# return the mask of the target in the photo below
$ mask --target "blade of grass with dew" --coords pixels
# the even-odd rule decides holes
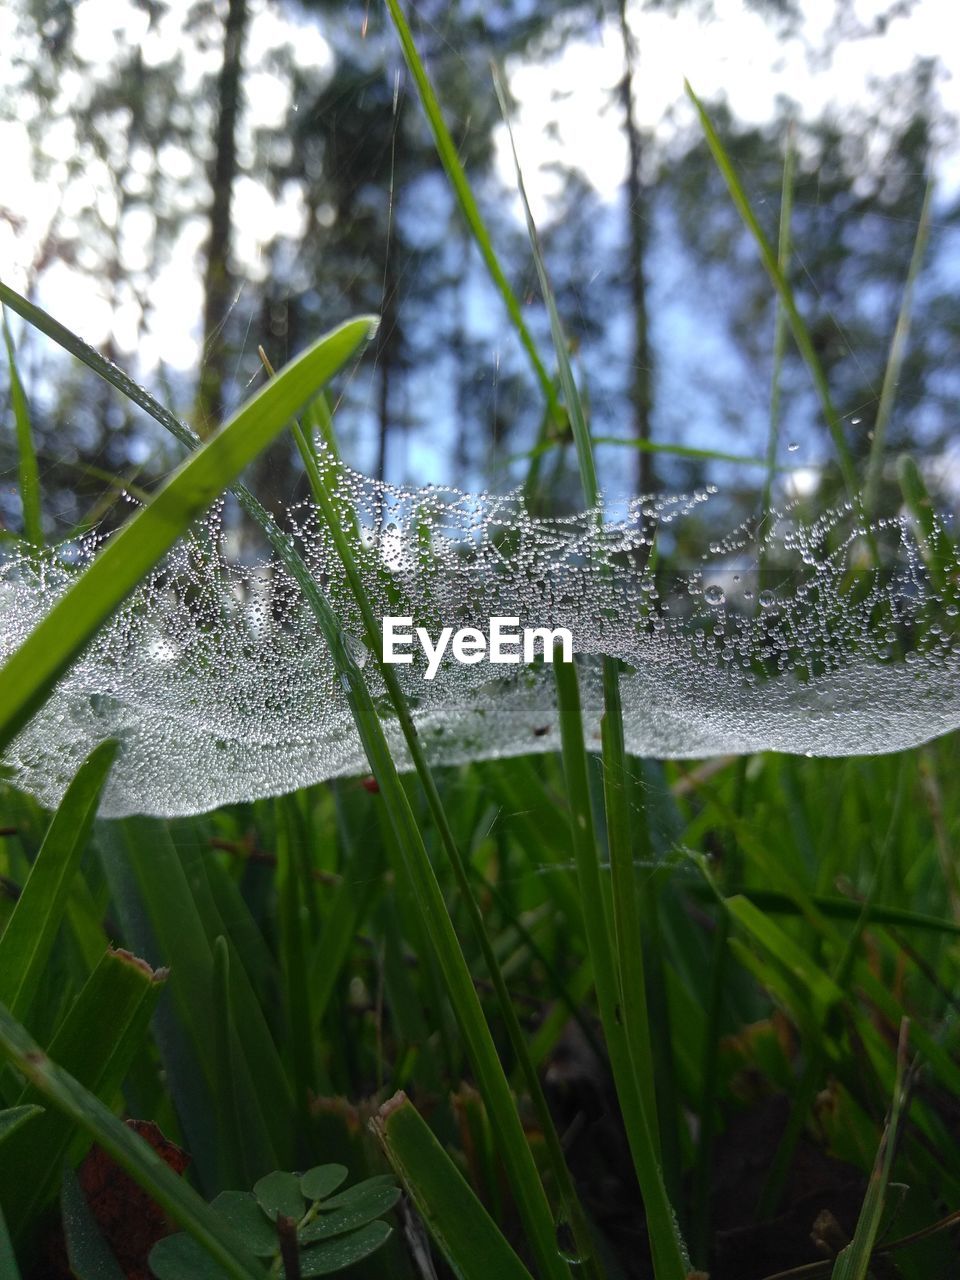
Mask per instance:
[[[456,1276],[464,1280],[533,1280],[530,1275],[458,1169],[414,1106],[402,1092],[381,1106],[369,1125],[380,1141],[390,1162]]]
[[[14,1017],[25,1018],[51,951],[67,907],[74,877],[85,849],[102,790],[117,752],[117,741],[110,740],[95,748],[72,780],[53,818],[22,892],[0,938],[0,1003],[7,1005]]]
[[[263,1270],[245,1248],[221,1215],[217,1214],[183,1179],[177,1176],[144,1140],[121,1122],[105,1104],[47,1056],[6,1009],[0,1005],[0,1054],[25,1077],[34,1090],[81,1128],[136,1181],[167,1214],[205,1248],[233,1280],[263,1280]]]
[[[583,1257],[589,1269],[593,1264],[588,1228],[573,1187],[543,1090],[530,1057],[518,1018],[489,940],[483,919],[470,887],[468,874],[426,758],[407,702],[393,667],[381,661],[380,634],[351,545],[339,515],[338,505],[329,488],[329,476],[322,470],[300,424],[295,419],[291,428],[310,483],[311,491],[340,558],[363,623],[366,641],[375,659],[397,718],[441,841],[497,995],[499,1006],[542,1128],[555,1177],[569,1215],[580,1235]],[[542,1187],[529,1206],[539,1215],[546,1203]],[[566,1271],[566,1264],[558,1259],[554,1242],[548,1266]],[[497,1059],[502,1086],[508,1089],[507,1080]],[[340,632],[337,643],[340,648],[349,647]],[[518,1165],[514,1175],[519,1181],[524,1177]],[[382,739],[382,729],[377,718],[376,728]],[[510,1111],[516,1123],[516,1113],[510,1102]],[[515,1156],[520,1157],[520,1146],[515,1146]],[[537,1225],[538,1233],[543,1234],[543,1223]],[[547,1262],[546,1253],[540,1259],[542,1266]],[[505,1109],[508,1096],[500,1100]],[[423,847],[419,831],[417,843]],[[484,1019],[485,1035],[490,1036]],[[267,360],[267,372],[273,373]],[[492,1100],[485,1095],[489,1107]]]
[[[859,505],[859,491],[855,466],[844,436],[842,423],[834,405],[825,374],[806,325],[797,307],[791,286],[781,270],[777,256],[761,227],[730,158],[708,114],[689,83],[685,81],[686,92],[697,112],[711,153],[726,182],[734,203],[744,223],[754,238],[763,264],[780,298],[796,344],[811,374],[834,445],[844,482],[851,501]]]
[[[0,304],[0,319],[7,356],[10,385],[11,403],[14,419],[18,453],[19,487],[22,510],[23,533],[26,540],[37,547],[43,545],[42,519],[39,472],[27,399],[18,371],[15,347],[5,311]]]
[[[874,426],[864,488],[864,509],[868,515],[874,512],[880,480],[887,429],[900,376],[910,328],[912,304],[916,285],[928,241],[934,184],[931,177],[926,186],[916,235],[893,336],[888,354]]]
[[[98,629],[189,526],[280,431],[295,411],[346,362],[373,330],[376,321],[367,317],[349,322],[318,340],[252,399],[180,467],[147,507],[139,511],[109,542],[72,587],[67,590],[0,669],[0,751],[50,694],[57,680],[82,651]]]
[[[654,1145],[649,1155],[658,1162],[663,1162],[650,1046],[653,1038],[648,1017],[641,930],[627,796],[625,752],[618,663],[606,656],[602,661],[604,708],[602,724],[603,780],[611,870],[618,999],[603,1021],[608,1040],[619,1038],[621,1021],[625,1031],[628,1059],[622,1062],[618,1090],[633,1089],[628,1062],[639,1079],[640,1105],[646,1119],[646,1136]],[[549,317],[561,384],[575,442],[585,505],[602,520],[599,510],[600,495],[590,435],[568,353],[568,346],[555,302],[526,191],[508,115],[506,93],[499,73],[494,69],[494,83],[511,144],[519,193],[523,204],[532,252]],[[593,957],[599,987],[606,962]],[[606,947],[606,935],[594,930],[594,945]],[[637,1150],[646,1139],[637,1131],[632,1144]],[[669,1033],[656,1035],[657,1044],[669,1045]],[[678,1185],[679,1169],[670,1169],[667,1176]],[[678,1257],[684,1256],[678,1233],[674,1228]],[[554,663],[555,676],[559,684],[561,663]]]
[[[582,911],[593,963],[597,997],[626,1130],[643,1199],[657,1280],[685,1280],[688,1270],[686,1254],[660,1169],[659,1153],[651,1130],[642,1092],[638,1086],[620,1014],[616,965],[608,943],[608,923],[603,898],[592,810],[576,664],[557,662],[555,668],[572,844],[580,878]]]
[[[781,402],[781,379],[786,347],[787,319],[783,302],[779,292],[776,299],[768,445],[766,464],[767,472],[761,502],[761,515],[764,521],[769,520],[773,485],[777,468],[777,453],[779,438]],[[791,224],[794,188],[795,153],[794,148],[794,126],[791,120],[787,130],[782,183],[777,256],[777,264],[782,278],[786,281],[789,277],[789,265],[791,249]]]
[[[868,1280],[871,1259],[881,1221],[900,1129],[906,1114],[906,1092],[907,1054],[909,1038],[909,1022],[905,1019],[901,1025],[897,1056],[897,1071],[889,1119],[886,1124],[852,1241],[839,1255],[831,1275],[831,1280]]]

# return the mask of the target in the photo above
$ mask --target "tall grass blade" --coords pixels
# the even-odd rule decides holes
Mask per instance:
[[[859,491],[855,466],[844,436],[842,422],[834,405],[827,380],[807,327],[796,304],[792,289],[779,263],[777,254],[762,229],[731,160],[708,114],[688,82],[684,82],[686,91],[699,116],[709,148],[719,169],[725,180],[736,208],[755,241],[763,264],[778,294],[797,346],[811,374],[832,439],[845,485],[851,500],[859,502]]]
[[[531,1280],[531,1276],[422,1117],[404,1094],[400,1093],[382,1106],[370,1124],[393,1167],[456,1276],[461,1280]]]
[[[22,509],[22,523],[24,538],[36,547],[43,544],[42,518],[39,474],[28,403],[17,366],[15,347],[4,308],[0,304],[0,318],[7,355],[11,400],[18,451],[19,486]]]
[[[74,777],[55,814],[19,899],[0,939],[0,1003],[5,1004],[16,1018],[26,1017],[65,913],[74,878],[87,842],[101,793],[117,751],[117,742],[108,741],[95,748]]]
[[[894,332],[889,351],[875,420],[864,489],[864,509],[869,515],[874,512],[881,475],[886,436],[909,334],[914,293],[928,241],[934,185],[932,178],[927,182],[917,231]]]
[[[657,1280],[685,1280],[689,1269],[685,1249],[662,1176],[658,1150],[623,1030],[616,969],[609,943],[609,932],[598,863],[576,665],[556,661],[555,668],[572,843],[579,876],[583,916],[593,965],[598,1001],[627,1134],[641,1190]]]
[[[613,1053],[618,1091],[628,1094],[637,1086],[642,1093],[641,1109],[645,1118],[646,1135],[638,1124],[631,1144],[635,1153],[647,1138],[653,1147],[644,1157],[663,1165],[662,1144],[674,1152],[674,1143],[661,1144],[651,1049],[652,1035],[648,1016],[641,930],[627,792],[626,763],[618,663],[607,656],[602,661],[604,708],[602,724],[603,784],[611,871],[616,967],[613,980],[617,998],[612,1006],[601,998],[601,1011],[608,1042],[619,1041],[622,1027],[628,1054],[616,1069],[618,1055]],[[574,437],[584,501],[600,521],[600,495],[589,428],[569,356],[569,348],[556,304],[523,180],[522,172],[507,114],[506,93],[498,72],[494,72],[495,87],[507,126],[534,260],[548,313],[564,398]],[[596,921],[588,929],[599,992],[610,958],[598,959],[593,947],[608,948]],[[571,721],[564,733],[564,758],[566,767],[573,767],[572,753],[583,755],[582,727],[578,735]],[[655,1041],[663,1047],[669,1044],[669,1029],[660,1028]],[[554,663],[556,681],[567,683],[566,696],[571,692],[565,676],[561,676],[562,663]],[[679,1186],[679,1168],[671,1167],[667,1173],[672,1184]]]
[[[905,1117],[906,1092],[905,1085],[909,1028],[909,1022],[905,1020],[901,1025],[897,1059],[897,1072],[890,1114],[886,1124],[852,1241],[838,1257],[831,1275],[831,1280],[868,1280],[871,1259],[877,1240],[901,1125]]]
[[[387,6],[399,39],[405,60],[414,79],[420,99],[434,138],[437,152],[465,219],[527,355],[550,411],[549,417],[558,425],[564,422],[563,411],[557,399],[553,383],[541,360],[534,341],[523,318],[519,302],[505,276],[449,131],[444,120],[440,105],[419,55],[410,29],[398,0],[387,0]]]
[[[778,293],[776,301],[771,388],[770,419],[766,465],[767,469],[761,504],[762,517],[768,520],[771,507],[772,489],[776,474],[781,410],[781,379],[786,347],[787,319],[782,299]],[[794,144],[794,129],[791,121],[787,131],[782,183],[777,258],[778,268],[783,279],[788,281],[791,247],[791,222],[793,201],[795,157]]]

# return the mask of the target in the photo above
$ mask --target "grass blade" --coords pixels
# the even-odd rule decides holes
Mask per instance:
[[[403,1093],[399,1093],[380,1108],[371,1124],[392,1165],[456,1276],[461,1280],[531,1280],[531,1276],[419,1113]]]
[[[7,355],[11,394],[18,453],[19,485],[22,508],[23,533],[26,540],[36,546],[43,544],[39,473],[27,399],[18,371],[15,348],[5,311],[0,305],[0,318]]]
[[[329,379],[371,334],[376,321],[367,317],[348,322],[320,339],[252,399],[182,465],[154,499],[118,532],[72,587],[58,601],[21,646],[0,669],[0,745],[1,751],[49,694],[57,680],[81,652],[95,632],[189,526],[281,430],[291,415]]]
[[[768,446],[766,463],[767,471],[760,510],[764,519],[769,519],[773,484],[777,468],[776,461],[779,437],[781,398],[781,377],[786,345],[787,328],[786,315],[782,300],[778,293],[776,303]],[[793,201],[795,158],[792,121],[788,129],[782,182],[777,261],[782,278],[787,281],[791,248],[791,221]]]
[[[809,331],[797,307],[793,292],[778,260],[778,256],[762,229],[729,156],[709,116],[689,83],[685,82],[686,91],[699,116],[709,148],[718,167],[726,182],[734,203],[744,223],[754,238],[763,264],[776,290],[797,346],[810,371],[834,445],[843,479],[851,500],[859,502],[856,469],[845,439],[841,420],[834,405],[824,371],[811,339]]]
[[[888,355],[874,427],[864,489],[864,507],[867,513],[874,512],[881,473],[886,433],[901,372],[910,327],[911,313],[916,281],[920,271],[929,236],[933,189],[933,182],[931,178],[927,183],[915,240],[894,332]]]
[[[0,940],[0,1002],[6,1005],[15,1017],[25,1017],[51,951],[68,903],[74,876],[85,848],[101,793],[117,751],[117,742],[109,741],[98,746],[85,761],[72,781],[52,821],[25,885]]]
[[[871,1257],[877,1240],[901,1124],[905,1116],[906,1091],[905,1084],[909,1023],[906,1018],[901,1025],[898,1050],[896,1079],[890,1114],[886,1124],[852,1241],[839,1255],[831,1275],[831,1280],[868,1280]]]
[[[422,106],[433,134],[438,155],[489,273],[503,301],[509,316],[529,359],[550,411],[549,416],[558,425],[564,423],[564,412],[557,399],[553,383],[542,362],[531,334],[523,318],[519,302],[503,272],[447,126],[434,90],[417,51],[409,25],[397,0],[387,0],[387,6],[399,38],[405,60],[415,82]]]
[[[658,1150],[630,1056],[618,1009],[619,993],[615,965],[609,943],[609,933],[597,856],[577,677],[575,665],[556,661],[555,668],[572,841],[580,882],[580,892],[585,926],[594,970],[597,995],[627,1135],[641,1188],[657,1280],[684,1280],[689,1270],[685,1252],[661,1172]]]

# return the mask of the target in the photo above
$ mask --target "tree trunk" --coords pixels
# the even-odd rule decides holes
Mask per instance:
[[[628,145],[627,205],[628,255],[628,281],[634,319],[633,377],[630,389],[635,437],[641,442],[649,442],[651,438],[652,382],[651,352],[649,343],[645,267],[647,243],[648,204],[641,174],[643,144],[635,118],[632,80],[635,57],[635,48],[626,13],[626,0],[618,0],[620,30],[624,49],[624,75],[618,87]],[[650,494],[655,487],[651,453],[641,450],[638,454],[637,481],[639,494]]]
[[[237,168],[236,132],[240,104],[243,44],[248,17],[247,0],[229,0],[224,36],[223,59],[217,82],[218,112],[215,133],[215,149],[211,180],[213,190],[204,282],[203,354],[196,408],[198,428],[203,435],[214,429],[222,419],[226,352],[222,340],[222,331],[229,312],[231,287],[230,262],[232,235],[232,197]]]

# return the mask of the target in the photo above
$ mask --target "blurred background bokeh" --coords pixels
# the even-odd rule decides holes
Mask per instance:
[[[503,264],[546,353],[550,340],[489,63],[505,67],[519,154],[598,444],[601,483],[612,496],[717,484],[730,523],[758,509],[770,439],[775,295],[682,89],[686,75],[712,114],[767,234],[776,242],[787,139],[795,155],[790,276],[856,458],[865,463],[928,180],[934,182],[929,232],[913,299],[911,327],[885,443],[881,498],[889,511],[899,505],[894,463],[902,449],[917,455],[937,505],[948,511],[960,498],[960,444],[956,431],[960,367],[960,82],[949,0],[544,0],[418,0],[407,15]],[[362,309],[384,317],[377,345],[338,386],[337,429],[349,463],[392,482],[506,489],[524,480],[543,415],[543,397],[450,191],[384,7],[373,0],[4,0],[0,20],[0,275],[119,363],[171,408],[201,428],[215,424],[260,382],[259,343],[277,366],[327,327]],[[146,489],[178,460],[177,448],[145,416],[36,333],[10,316],[36,431],[48,539],[88,519],[113,523],[125,510],[110,476]],[[842,493],[833,445],[806,367],[788,344],[778,413],[774,499],[826,506]],[[577,506],[579,487],[570,440],[557,431],[540,463],[546,505],[561,511]],[[0,377],[0,523],[14,533],[21,527],[9,385]],[[282,443],[259,461],[253,485],[276,512],[303,493],[292,445]],[[742,459],[677,455],[674,446]]]

